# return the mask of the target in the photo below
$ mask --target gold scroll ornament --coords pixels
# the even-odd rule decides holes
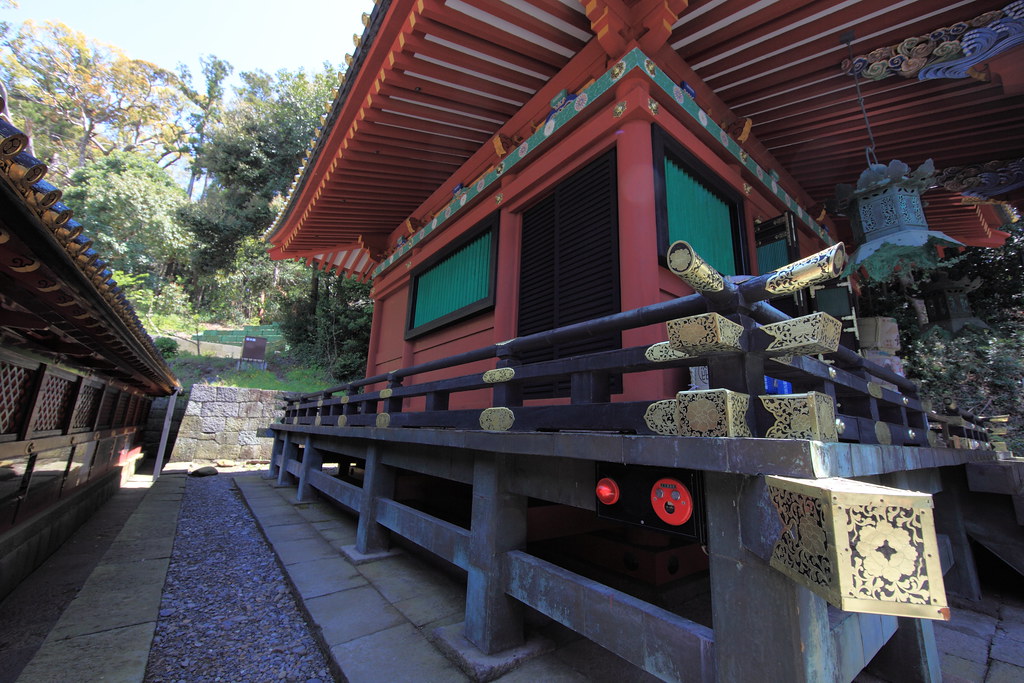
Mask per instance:
[[[698,255],[691,245],[684,241],[678,241],[669,246],[667,253],[667,263],[670,270],[692,288],[699,292],[721,292],[725,287],[724,277],[702,258]]]
[[[730,352],[741,351],[740,341],[743,331],[742,326],[717,313],[708,313],[667,321],[669,345],[673,350],[694,356],[715,352]]]
[[[765,289],[772,294],[794,293],[814,284],[834,279],[841,274],[846,263],[845,245],[841,242],[833,246],[780,268],[772,273],[765,284]]]
[[[677,435],[678,432],[676,424],[676,407],[677,403],[675,399],[669,399],[655,402],[649,405],[645,412],[644,420],[649,429],[656,434],[665,435]]]
[[[769,497],[779,514],[783,529],[771,555],[771,566],[841,609],[848,611],[933,619],[949,619],[934,524],[932,495],[840,478],[809,480],[766,475]]]
[[[645,350],[645,358],[652,362],[665,362],[683,359],[692,357],[689,354],[673,349],[670,342],[666,341],[653,344]]]

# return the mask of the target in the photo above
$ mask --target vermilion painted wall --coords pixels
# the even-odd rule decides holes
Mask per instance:
[[[375,283],[375,330],[366,373],[374,375],[483,347],[515,337],[517,316],[519,244],[522,211],[543,197],[560,182],[614,146],[617,153],[620,258],[622,311],[688,294],[689,289],[658,263],[651,125],[660,126],[744,198],[744,212],[748,254],[756,271],[756,254],[753,238],[754,220],[774,217],[784,210],[743,182],[738,164],[721,159],[700,138],[689,122],[670,115],[665,105],[655,114],[648,105],[653,95],[644,77],[624,77],[607,105],[587,107],[591,115],[538,156],[514,168],[491,193],[481,197],[460,218],[379,277]],[[501,211],[498,240],[495,309],[410,340],[404,341],[410,271],[497,209]],[[623,392],[612,400],[654,400],[670,396],[689,383],[687,371],[654,371],[625,377]],[[623,332],[623,346],[645,346],[667,339],[664,324]],[[483,372],[496,366],[492,360],[408,378],[406,384]],[[450,409],[490,406],[490,389],[451,395]],[[819,250],[808,235],[801,235],[803,254]],[[616,118],[611,111],[617,102],[626,102],[625,114]],[[407,409],[420,407],[413,401]]]

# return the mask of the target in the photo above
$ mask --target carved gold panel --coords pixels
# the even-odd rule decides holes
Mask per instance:
[[[667,321],[670,348],[694,356],[715,352],[741,351],[740,338],[743,332],[742,326],[717,313],[708,313]]]
[[[644,419],[645,423],[650,430],[657,434],[666,435],[673,435],[677,434],[676,418],[676,405],[677,403],[675,399],[669,399],[655,402],[649,405],[645,412]]]
[[[763,395],[759,397],[764,407],[772,416],[774,421],[765,434],[766,438],[801,439],[810,439],[824,441],[838,441],[834,400],[826,394],[811,391],[804,394],[774,395]]]
[[[645,358],[652,362],[665,362],[675,360],[683,359],[691,357],[689,354],[673,349],[670,342],[666,341],[652,345],[645,350]]]
[[[749,395],[724,389],[707,389],[681,392],[677,393],[675,418],[677,433],[682,436],[713,437],[750,437],[751,433],[746,421],[746,415],[749,404]]]
[[[823,311],[809,315],[765,325],[760,328],[773,339],[765,349],[769,353],[789,356],[796,355],[810,355],[835,352],[838,347],[843,323]]]
[[[824,598],[838,608],[848,611],[933,619],[949,619],[940,563],[930,494],[892,488],[841,478],[811,480],[767,476],[768,493],[780,516],[783,531],[772,552],[771,566]]]

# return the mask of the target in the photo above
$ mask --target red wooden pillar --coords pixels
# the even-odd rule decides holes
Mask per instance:
[[[631,310],[660,301],[658,252],[651,125],[647,120],[638,118],[624,122],[619,132],[616,151],[617,161],[620,279],[621,310]],[[643,400],[653,398],[650,380],[645,373],[624,375],[623,400]],[[654,344],[664,340],[662,325],[622,331],[622,342],[624,347]]]
[[[382,303],[383,299],[376,299],[374,302],[374,310],[371,319],[371,327],[370,338],[368,347],[366,371],[364,377],[370,377],[376,375],[376,362],[377,350],[379,346],[381,333]]]
[[[522,224],[521,215],[506,211],[502,211],[500,216],[499,233],[498,237],[494,337],[495,343],[514,338],[517,334],[518,306],[518,284],[520,269],[521,236]]]

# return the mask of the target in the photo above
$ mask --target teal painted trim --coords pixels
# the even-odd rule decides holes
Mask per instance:
[[[372,271],[370,277],[374,278],[389,269],[433,231],[443,226],[474,198],[488,190],[505,172],[547,144],[549,138],[605,93],[627,73],[634,69],[639,69],[649,76],[655,84],[675,100],[683,110],[710,132],[724,148],[752,172],[764,187],[778,198],[806,225],[830,246],[836,243],[821,226],[817,225],[803,208],[779,186],[776,179],[745,154],[737,142],[719,126],[676,84],[649,58],[638,48],[634,48],[607,72],[598,78],[555,114],[549,118],[544,126],[536,131],[515,150],[511,152],[474,184],[462,191],[449,202],[428,225],[422,228]]]

